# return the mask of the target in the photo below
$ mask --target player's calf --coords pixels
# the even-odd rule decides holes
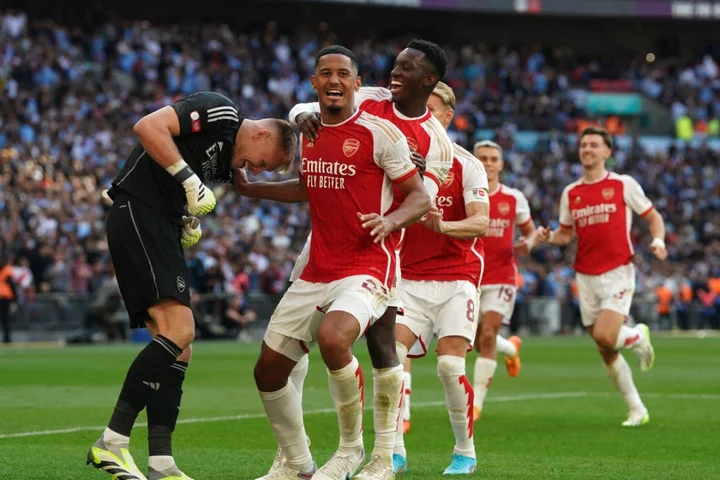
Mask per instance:
[[[438,343],[438,357],[437,374],[443,385],[445,392],[445,400],[453,432],[455,436],[455,443],[454,454],[475,459],[475,449],[473,441],[473,419],[474,391],[466,375],[465,362],[465,356],[468,345],[468,340],[462,337],[452,336],[441,338]]]
[[[302,474],[315,472],[315,467],[309,449],[303,422],[303,413],[300,395],[288,379],[293,368],[304,353],[298,346],[296,340],[268,331],[262,346],[261,353],[254,370],[255,379],[259,394],[277,442],[285,457],[285,463],[281,469]],[[278,352],[273,348],[282,349],[284,353]],[[276,476],[282,473],[272,472]],[[267,342],[273,344],[272,349]]]

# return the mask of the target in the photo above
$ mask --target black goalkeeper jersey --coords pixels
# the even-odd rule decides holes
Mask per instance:
[[[181,134],[173,139],[182,157],[203,183],[228,183],[233,180],[230,166],[232,150],[238,130],[243,120],[231,100],[220,94],[211,92],[199,92],[183,98],[171,105],[178,115]],[[113,182],[109,195],[113,200],[120,190],[124,191],[153,207],[180,224],[185,213],[186,199],[184,188],[161,166],[150,157],[139,141]]]

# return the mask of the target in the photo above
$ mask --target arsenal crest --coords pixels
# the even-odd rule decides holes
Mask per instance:
[[[416,139],[412,137],[407,137],[407,142],[409,147],[413,152],[417,152],[418,150],[419,145]]]
[[[444,188],[449,188],[452,184],[454,180],[454,174],[452,171],[448,173],[448,174],[445,181],[442,186]]]
[[[500,202],[498,205],[498,209],[501,214],[505,215],[509,214],[510,210],[510,205],[506,202]]]
[[[354,155],[359,149],[360,144],[359,140],[355,139],[346,139],[343,144],[343,152],[346,157],[350,157]]]
[[[608,187],[603,189],[601,193],[603,198],[606,200],[609,200],[613,198],[615,191],[614,193],[614,188],[610,187]]]
[[[581,202],[581,198],[580,196],[576,196],[574,200],[574,204],[575,202],[576,204]]]

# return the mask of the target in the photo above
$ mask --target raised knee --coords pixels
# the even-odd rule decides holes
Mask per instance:
[[[609,331],[603,330],[595,330],[593,333],[593,337],[597,345],[602,354],[604,350],[614,350],[615,340]]]

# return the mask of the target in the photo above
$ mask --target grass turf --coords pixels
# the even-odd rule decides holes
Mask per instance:
[[[526,338],[523,347],[523,371],[517,379],[507,378],[501,360],[483,412],[483,419],[474,426],[479,471],[473,477],[500,479],[681,479],[720,478],[717,427],[720,423],[720,338],[655,338],[657,357],[653,371],[642,375],[632,352],[625,353],[635,375],[636,384],[652,415],[648,426],[631,429],[621,427],[627,408],[609,383],[596,351],[588,338]],[[0,479],[53,480],[103,479],[107,475],[84,465],[85,454],[108,420],[126,370],[141,345],[50,348],[46,349],[0,350]],[[254,386],[252,372],[259,346],[231,343],[197,343],[187,377],[180,420],[174,440],[175,457],[182,469],[197,480],[253,479],[267,472],[275,452],[275,443]],[[412,430],[406,437],[409,471],[398,479],[440,479],[452,453],[453,441],[433,356],[413,362]],[[305,384],[305,421],[315,459],[320,465],[332,455],[338,441],[337,422],[327,388],[326,374],[318,354],[311,355],[310,371]],[[146,428],[138,426],[134,431],[132,450],[138,466],[146,464]],[[363,343],[355,351],[366,371],[366,406],[372,406],[371,368]],[[372,449],[372,413],[368,410],[364,419],[366,447]],[[468,360],[468,373],[471,377],[473,360]]]

